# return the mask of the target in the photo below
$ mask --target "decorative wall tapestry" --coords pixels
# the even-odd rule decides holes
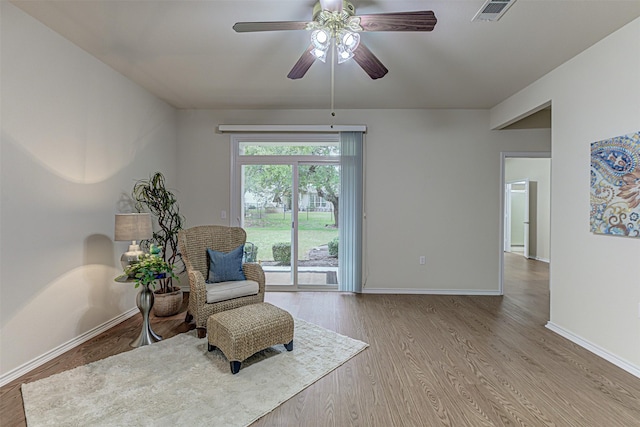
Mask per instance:
[[[592,232],[600,234],[606,234],[636,237],[640,237],[640,132],[591,143],[591,171],[590,175],[591,185],[590,197],[591,203],[590,223]]]

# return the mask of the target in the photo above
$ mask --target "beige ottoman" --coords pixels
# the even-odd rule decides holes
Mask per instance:
[[[234,375],[239,371],[242,361],[259,351],[278,344],[283,344],[288,352],[293,350],[293,338],[294,324],[292,316],[287,312],[268,303],[257,303],[217,313],[210,316],[207,321],[208,350],[213,351],[217,346],[230,362],[231,371]]]

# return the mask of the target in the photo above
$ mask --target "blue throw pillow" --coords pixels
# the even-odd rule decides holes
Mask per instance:
[[[244,245],[242,245],[227,253],[207,249],[207,253],[209,258],[209,269],[207,281],[209,283],[216,283],[221,282],[246,280],[242,267],[242,263],[244,251]]]

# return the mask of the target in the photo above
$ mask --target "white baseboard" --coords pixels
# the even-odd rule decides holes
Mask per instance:
[[[471,296],[498,296],[502,294],[497,290],[465,290],[435,289],[425,289],[403,288],[370,288],[368,289],[364,288],[361,293],[374,294],[405,294],[428,295],[448,295]]]
[[[549,321],[546,325],[547,328],[569,340],[593,353],[626,371],[639,378],[640,378],[640,367],[636,366],[629,362],[620,358],[595,344],[588,341],[557,325]]]
[[[138,308],[134,307],[118,316],[57,347],[34,359],[0,376],[0,387],[3,386],[64,353],[85,342],[140,312]]]
[[[550,260],[545,258],[535,257],[532,258],[535,259],[535,260],[547,263],[550,263]]]

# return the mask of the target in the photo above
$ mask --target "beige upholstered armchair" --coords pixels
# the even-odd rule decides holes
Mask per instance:
[[[248,283],[240,283],[228,282],[211,284],[206,282],[209,271],[209,260],[206,249],[225,253],[229,253],[246,242],[246,233],[242,228],[213,225],[204,225],[179,231],[178,238],[179,246],[186,268],[190,285],[189,305],[185,321],[190,323],[194,318],[199,338],[206,336],[206,321],[212,314],[239,307],[264,301],[265,283],[265,276],[261,266],[256,263],[245,263],[241,266]]]

